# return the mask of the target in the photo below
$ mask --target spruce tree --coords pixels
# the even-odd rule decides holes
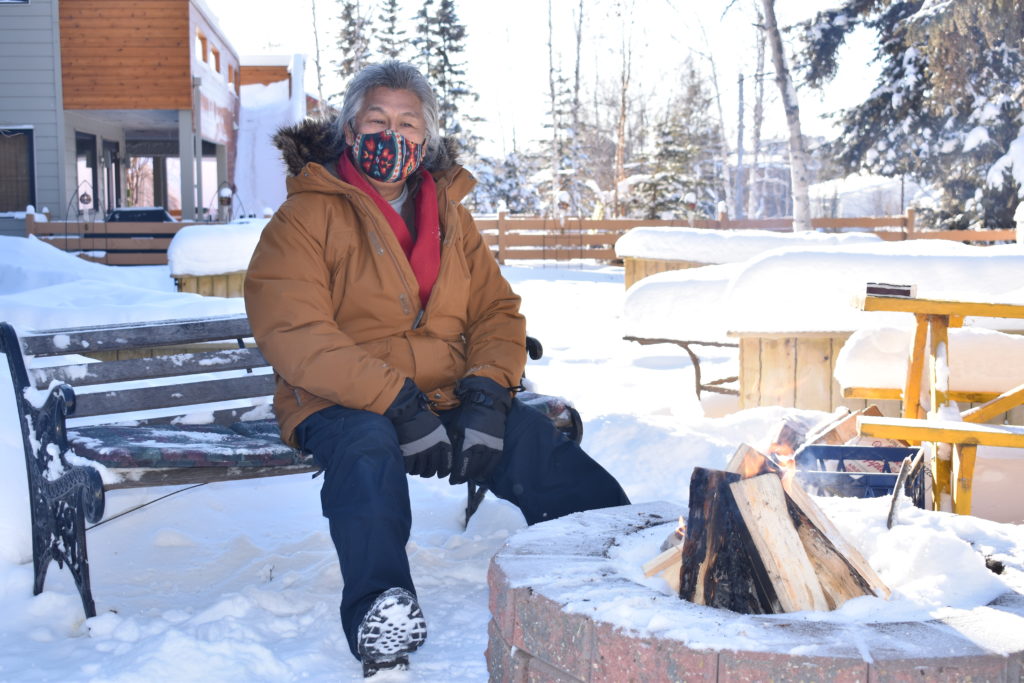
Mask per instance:
[[[477,101],[478,97],[465,78],[465,70],[462,55],[465,49],[466,30],[456,13],[454,0],[425,0],[416,16],[416,36],[412,41],[415,51],[414,60],[434,87],[438,97],[439,115],[438,125],[442,135],[457,137],[463,155],[470,159],[476,156],[476,148],[479,138],[471,131],[471,124],[483,120],[469,114],[466,110],[466,104]]]
[[[719,142],[718,124],[711,115],[713,99],[702,78],[691,62],[687,62],[682,71],[682,80],[679,94],[673,97],[655,123],[654,149],[647,163],[648,171],[635,182],[629,204],[632,212],[651,219],[687,219],[694,216],[705,218],[715,217],[718,201],[725,195],[720,176],[716,171],[716,146]]]
[[[392,59],[401,59],[405,53],[407,40],[405,36],[406,31],[400,28],[398,22],[399,5],[398,0],[383,0],[378,17],[379,24],[378,29],[374,34],[377,50],[381,58]]]
[[[368,19],[363,14],[359,0],[340,0],[340,17],[341,25],[336,46],[341,56],[335,63],[338,73],[346,84],[354,74],[358,72],[370,62],[369,35]]]
[[[822,12],[806,24],[804,60],[809,84],[821,85],[836,74],[838,50],[853,29],[861,24],[877,31],[876,59],[883,65],[875,90],[864,102],[843,112],[839,120],[843,131],[831,147],[832,156],[848,171],[865,170],[887,176],[907,175],[940,188],[939,201],[922,215],[938,227],[1009,227],[1024,180],[1024,169],[1014,164],[1013,145],[1024,145],[1024,101],[1018,96],[1024,89],[1024,2],[1020,0],[960,0],[956,2],[927,4],[919,0],[847,0],[839,8]]]

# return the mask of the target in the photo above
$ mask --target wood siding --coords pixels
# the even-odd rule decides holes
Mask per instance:
[[[45,206],[55,210],[65,203],[59,183],[60,152],[62,125],[60,86],[55,55],[58,45],[57,0],[34,0],[27,4],[0,4],[0,115],[0,127],[30,127],[32,131],[34,195],[31,200],[39,210]]]
[[[75,0],[60,3],[61,51],[65,109],[191,109],[190,29],[190,0]]]
[[[283,65],[277,66],[250,66],[246,65],[241,67],[241,85],[261,84],[266,85],[284,80],[290,80],[290,75],[287,66]]]

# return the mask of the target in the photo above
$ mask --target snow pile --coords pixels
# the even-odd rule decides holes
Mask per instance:
[[[0,320],[11,323],[17,331],[56,328],[88,324],[120,323],[147,320],[176,319],[245,312],[241,300],[222,299],[175,292],[173,282],[166,267],[146,266],[116,268],[86,261],[32,237],[26,238],[0,236]]]
[[[630,230],[617,241],[615,246],[616,254],[619,258],[633,257],[684,261],[709,264],[720,264],[744,261],[770,250],[782,248],[786,249],[879,242],[880,238],[872,233],[828,233],[811,231],[801,232],[774,232],[763,230],[721,230],[680,227],[638,227]]]
[[[212,484],[182,492],[114,520],[114,515],[172,492],[172,487],[112,491],[107,496],[107,522],[89,532],[89,559],[99,616],[85,621],[69,572],[51,564],[44,593],[33,597],[28,505],[20,430],[8,375],[0,372],[0,451],[7,454],[8,469],[0,485],[0,670],[20,680],[235,680],[256,681],[357,679],[362,671],[347,651],[337,614],[341,585],[337,559],[319,503],[320,480],[299,476]],[[585,418],[584,448],[620,480],[633,501],[663,500],[684,508],[694,466],[721,467],[741,441],[760,445],[780,419],[794,415],[823,418],[826,414],[770,407],[709,420],[694,395],[691,363],[683,350],[670,345],[644,346],[622,341],[620,313],[625,299],[622,268],[571,265],[502,268],[521,297],[531,333],[543,341],[545,357],[529,364],[528,375],[539,391],[571,397]],[[403,681],[485,681],[488,612],[487,565],[492,555],[526,523],[511,504],[488,497],[465,531],[461,525],[466,490],[437,480],[408,479],[414,520],[407,552],[431,634]],[[824,510],[903,598],[888,608],[927,617],[958,609],[973,613],[1005,583],[1018,586],[1024,567],[1024,527],[907,509],[907,526],[884,532],[884,501],[819,499]],[[174,293],[167,267],[118,268],[85,263],[32,239],[2,238],[0,252],[0,305],[4,315],[46,327],[241,311],[241,301]],[[648,603],[612,602],[602,608],[615,623],[634,625],[654,616]],[[852,622],[872,620],[877,603],[851,604],[842,615]],[[998,580],[978,572],[983,554],[1006,563],[1007,573]],[[633,572],[656,551],[656,544],[622,560]],[[734,619],[731,637],[742,641],[751,624]],[[680,620],[674,627],[699,634],[703,622]]]
[[[261,234],[269,219],[265,218],[238,219],[227,224],[198,224],[184,227],[174,236],[168,249],[168,260],[172,276],[199,276],[232,273],[246,270]]]
[[[267,85],[253,84],[241,86],[241,101],[238,148],[235,177],[236,193],[235,214],[246,216],[263,216],[267,209],[275,210],[286,198],[285,180],[287,173],[279,152],[272,144],[272,138],[279,128],[296,123],[305,116],[305,101],[301,85],[296,86],[296,91],[289,100],[289,81],[284,80]],[[246,58],[245,64],[251,63],[253,58]],[[297,83],[301,84],[302,78],[298,77]]]
[[[638,337],[671,339],[681,341],[701,341],[734,342],[726,336],[728,331],[722,309],[722,303],[731,280],[743,270],[743,263],[727,263],[658,273],[640,280],[630,287],[626,294],[623,320],[626,333]]]
[[[949,368],[950,390],[1001,393],[1024,383],[1024,335],[1008,334],[994,330],[974,327],[949,329]],[[841,387],[903,388],[914,330],[906,327],[873,327],[859,329],[851,335],[837,356],[834,375]]]

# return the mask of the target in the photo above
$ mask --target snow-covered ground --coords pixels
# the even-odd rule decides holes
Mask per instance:
[[[33,598],[28,507],[20,439],[7,372],[0,372],[0,446],[7,466],[0,493],[0,681],[224,681],[357,680],[361,670],[347,652],[338,619],[340,574],[318,499],[319,482],[306,475],[208,485],[183,492],[106,523],[89,532],[89,553],[98,617],[85,620],[69,573],[51,565],[44,593]],[[502,268],[522,297],[530,333],[543,341],[546,356],[528,366],[528,375],[539,391],[570,396],[585,418],[584,447],[618,478],[634,502],[663,500],[685,506],[690,472],[695,465],[721,467],[742,440],[761,446],[775,422],[795,411],[766,407],[714,418],[732,406],[697,402],[687,354],[672,345],[642,346],[623,341],[623,270],[609,266],[536,263]],[[1024,527],[907,509],[900,527],[885,531],[882,501],[819,499],[820,503],[895,592],[890,602],[864,598],[828,617],[840,621],[905,619],[978,608],[1011,586],[1020,591],[1024,580]],[[426,645],[413,658],[411,671],[391,678],[412,681],[484,681],[488,617],[486,571],[489,559],[525,522],[513,506],[489,497],[465,531],[461,524],[465,490],[439,480],[410,479],[414,524],[408,551],[430,632]],[[23,328],[238,312],[242,303],[174,293],[167,267],[115,268],[81,262],[35,240],[0,238],[0,317]],[[165,488],[112,492],[108,498],[108,517],[173,490]],[[658,552],[659,537],[648,549],[631,547],[619,557],[623,574],[642,582],[637,566]],[[624,627],[643,631],[652,616],[639,607],[608,616]],[[999,577],[984,568],[985,554],[1004,562],[1008,569]]]

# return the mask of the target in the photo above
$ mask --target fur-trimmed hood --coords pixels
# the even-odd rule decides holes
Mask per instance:
[[[344,139],[341,135],[337,117],[330,118],[308,118],[296,124],[280,128],[273,138],[274,145],[280,150],[290,176],[297,176],[307,163],[314,162],[323,166],[333,173],[335,164],[345,147]],[[443,137],[438,152],[424,161],[424,167],[436,175],[440,174],[458,165],[457,157],[458,145],[453,137]]]

